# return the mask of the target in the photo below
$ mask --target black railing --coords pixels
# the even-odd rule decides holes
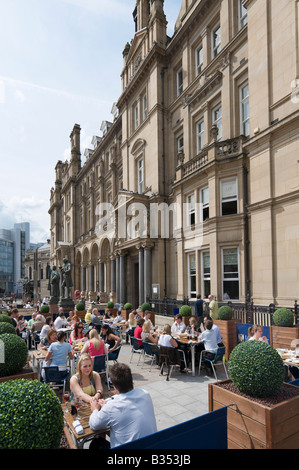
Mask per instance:
[[[242,303],[229,301],[227,302],[218,302],[219,307],[223,305],[230,305],[233,311],[233,318],[238,319],[243,323],[254,324],[258,324],[262,326],[269,326],[273,325],[273,314],[277,308],[281,308],[281,306],[277,306],[273,304],[267,306],[261,305],[255,305],[253,301]],[[182,305],[190,305],[194,313],[193,305],[195,301],[191,300],[187,297],[181,300],[166,298],[161,299],[151,298],[147,298],[147,301],[154,307],[152,307],[156,314],[172,317]],[[299,325],[299,308],[295,299],[293,307],[286,307],[294,313],[295,320],[295,324]],[[204,312],[208,314],[208,306],[209,302],[204,302]]]

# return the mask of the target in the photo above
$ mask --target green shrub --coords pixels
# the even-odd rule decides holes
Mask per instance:
[[[143,313],[146,311],[151,311],[151,307],[150,303],[145,302],[141,305],[141,309]]]
[[[227,305],[224,305],[220,307],[218,311],[218,318],[219,320],[223,320],[227,321],[232,319],[233,317],[233,311],[231,307]]]
[[[114,308],[114,303],[111,301],[110,300],[107,304],[107,308],[110,308],[108,309]]]
[[[231,353],[228,365],[230,376],[232,381],[241,392],[254,397],[266,397],[276,395],[280,390],[284,380],[284,372],[283,361],[275,349],[271,346],[261,341],[255,340],[248,340],[237,345]]]
[[[78,302],[80,303],[77,303],[75,307],[77,311],[84,311],[85,309],[85,307],[83,303],[82,302]]]
[[[13,321],[12,320],[8,315],[4,314],[0,314],[0,322],[6,322],[11,324],[12,325],[13,325]]]
[[[0,362],[0,377],[10,376],[20,372],[27,362],[28,354],[28,348],[24,340],[19,336],[7,333],[5,333],[0,335],[0,343],[1,347],[4,347],[4,362]]]
[[[36,380],[29,380],[22,379],[4,382],[0,386],[0,449],[57,449],[59,448],[63,430],[63,414],[60,402],[55,393],[49,386]]]
[[[13,325],[7,322],[0,322],[0,335],[6,333],[10,334],[14,334],[16,335],[17,333]]]
[[[126,303],[124,306],[124,310],[131,310],[132,308],[132,304],[130,303]]]
[[[184,306],[181,306],[180,310],[180,314],[183,316],[190,316],[192,315],[192,311],[191,307],[187,305],[182,305]]]
[[[286,327],[290,327],[294,325],[294,315],[292,311],[286,308],[279,308],[274,312],[273,317],[273,321],[276,326]]]
[[[40,311],[41,314],[48,313],[49,313],[50,309],[48,305],[45,304],[41,306]]]

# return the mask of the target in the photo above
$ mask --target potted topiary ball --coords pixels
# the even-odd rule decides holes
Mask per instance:
[[[182,307],[181,305],[179,312],[182,316],[184,324],[187,326],[189,325],[189,320],[192,315],[192,310],[190,306],[188,305],[183,305]]]
[[[146,302],[145,302],[141,305],[141,309],[143,313],[146,311],[151,311],[151,307],[150,303]]]
[[[238,344],[232,351],[228,364],[229,371],[232,381],[240,391],[248,395],[256,397],[266,397],[276,395],[281,389],[284,379],[284,369],[283,362],[279,354],[272,346],[257,340],[249,340]]]
[[[4,314],[0,314],[0,322],[6,322],[11,324],[12,325],[13,325],[13,321],[12,320],[8,315]]]
[[[80,302],[76,304],[75,308],[77,311],[81,311],[81,312],[85,310],[85,307],[83,303],[81,302]]]
[[[19,373],[27,363],[28,355],[28,349],[27,345],[23,339],[17,335],[12,334],[8,333],[0,334],[0,340],[1,348],[4,353],[4,362],[0,361],[0,377],[4,377],[13,375]]]
[[[270,331],[271,335],[271,342],[272,346],[276,349],[280,348],[284,349],[288,349],[295,348],[296,344],[299,339],[299,325],[294,325],[294,314],[290,309],[286,308],[278,308],[273,314],[273,321],[274,325],[271,325]]]
[[[132,304],[128,302],[126,303],[125,303],[122,310],[121,309],[121,314],[124,319],[127,320],[128,320],[130,312],[132,311]]]
[[[110,302],[107,302],[107,308],[109,309],[113,309],[114,307],[114,303],[112,301],[108,301]]]
[[[128,302],[126,304],[125,302],[124,309],[125,310],[132,310],[132,304]]]
[[[232,319],[233,317],[233,311],[231,307],[227,305],[224,305],[220,307],[218,311],[218,319],[221,320],[228,321]]]
[[[273,317],[273,321],[276,326],[287,327],[292,327],[294,324],[294,315],[292,311],[287,308],[279,308],[274,312]]]
[[[11,324],[7,322],[0,322],[0,335],[5,334],[3,333],[13,334],[17,335],[17,333],[15,329],[12,324]]]
[[[105,310],[105,313],[108,313],[110,315],[116,315],[118,311],[118,309],[116,308],[114,308],[114,302],[112,301],[108,301],[107,304],[107,306]]]
[[[36,380],[29,380],[21,379],[19,380],[13,380],[0,384],[0,449],[57,449],[59,448],[64,426],[62,409],[58,398],[53,390],[47,385]]]
[[[40,312],[41,314],[45,314],[49,313],[50,310],[49,305],[44,304],[44,306],[43,304],[40,308]]]

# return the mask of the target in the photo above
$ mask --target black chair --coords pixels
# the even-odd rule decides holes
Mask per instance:
[[[44,382],[52,388],[58,388],[56,387],[62,388],[63,393],[64,395],[66,383],[71,373],[67,370],[63,371],[60,371],[58,366],[44,366],[43,368],[45,373]]]
[[[151,371],[152,366],[156,356],[157,358],[159,354],[157,351],[153,350],[153,346],[157,346],[145,341],[143,341],[143,348],[144,352],[143,357],[143,362],[142,367],[143,367],[145,360],[145,358],[149,358],[151,359],[151,363],[149,371]]]
[[[93,370],[97,372],[101,375],[105,375],[106,377],[107,384],[108,390],[110,390],[109,377],[109,371],[108,360],[106,354],[102,354],[104,355],[99,355],[92,357],[93,361]]]
[[[137,364],[138,366],[142,353],[143,355],[144,350],[143,349],[143,345],[140,345],[137,339],[132,336],[131,335],[130,340],[132,347],[132,349],[130,361],[131,363],[134,354],[139,354],[139,356]]]
[[[164,366],[167,366],[168,370],[166,378],[168,382],[171,375],[173,369],[176,365],[180,365],[181,362],[179,350],[177,348],[173,348],[164,346],[160,346],[159,361],[160,367],[160,375],[163,375]]]
[[[115,364],[117,362],[118,358],[121,348],[121,343],[116,349],[109,353],[108,351],[108,360],[113,360]]]
[[[229,378],[225,364],[225,347],[218,347],[217,351],[213,358],[205,357],[204,358],[205,354],[206,353],[211,351],[204,350],[201,352],[199,366],[199,376],[200,374],[202,361],[205,361],[211,364],[212,369],[215,377],[215,380],[219,380],[217,378],[215,367],[222,364],[223,367],[227,378]]]

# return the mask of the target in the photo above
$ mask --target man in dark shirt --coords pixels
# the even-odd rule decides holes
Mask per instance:
[[[201,299],[201,295],[199,293],[197,296],[197,299],[194,305],[195,310],[195,314],[198,318],[199,326],[200,328],[200,326],[203,321],[203,305],[204,301]]]

